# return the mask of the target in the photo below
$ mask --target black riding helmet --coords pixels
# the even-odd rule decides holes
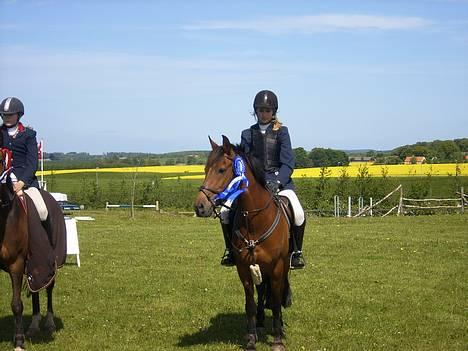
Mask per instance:
[[[8,97],[3,100],[0,105],[0,114],[2,115],[9,114],[13,114],[17,113],[19,116],[19,118],[24,115],[24,106],[23,104],[18,98],[14,97]]]
[[[258,108],[270,108],[273,112],[273,116],[275,116],[278,108],[278,101],[277,97],[272,91],[266,90],[262,90],[256,94],[253,104],[254,110],[256,112]]]

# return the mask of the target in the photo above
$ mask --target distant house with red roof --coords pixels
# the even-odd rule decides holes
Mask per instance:
[[[422,164],[426,163],[426,157],[422,156],[407,156],[404,161],[404,164],[408,165],[411,164]]]

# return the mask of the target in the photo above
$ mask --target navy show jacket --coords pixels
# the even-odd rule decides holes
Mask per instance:
[[[295,165],[295,159],[291,144],[289,132],[287,126],[281,126],[278,132],[277,140],[279,147],[279,163],[280,165],[278,169],[273,171],[267,171],[265,174],[265,181],[279,181],[282,189],[289,189],[294,190],[294,185],[291,178]],[[248,129],[242,131],[241,138],[241,147],[243,147],[246,153],[250,153],[253,145],[251,138],[251,133],[250,129],[260,130],[258,123],[253,125]],[[271,123],[268,127],[268,129],[273,128]]]
[[[25,187],[35,187],[39,188],[39,184],[35,174],[37,170],[38,160],[38,149],[36,137],[36,132],[32,129],[28,127],[24,127],[22,124],[18,124],[19,131],[14,138],[9,135],[6,126],[1,126],[2,140],[2,147],[10,149],[12,152],[12,163],[13,171],[19,182],[20,180],[25,183]]]

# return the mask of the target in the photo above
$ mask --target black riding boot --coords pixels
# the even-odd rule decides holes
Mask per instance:
[[[293,249],[291,255],[291,269],[301,269],[305,267],[305,262],[302,251],[304,232],[306,224],[306,219],[301,226],[293,226],[291,231],[292,233],[292,239],[293,243],[292,247]]]
[[[227,224],[221,223],[225,245],[225,251],[223,256],[221,259],[221,265],[228,266],[233,266],[234,264],[234,259],[232,249],[232,228],[230,224]]]

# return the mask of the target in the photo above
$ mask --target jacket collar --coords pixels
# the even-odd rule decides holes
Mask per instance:
[[[26,128],[24,126],[21,122],[18,122],[18,132],[20,133],[24,132]],[[8,127],[7,127],[3,124],[2,123],[1,129],[5,131],[9,130],[8,129]]]

